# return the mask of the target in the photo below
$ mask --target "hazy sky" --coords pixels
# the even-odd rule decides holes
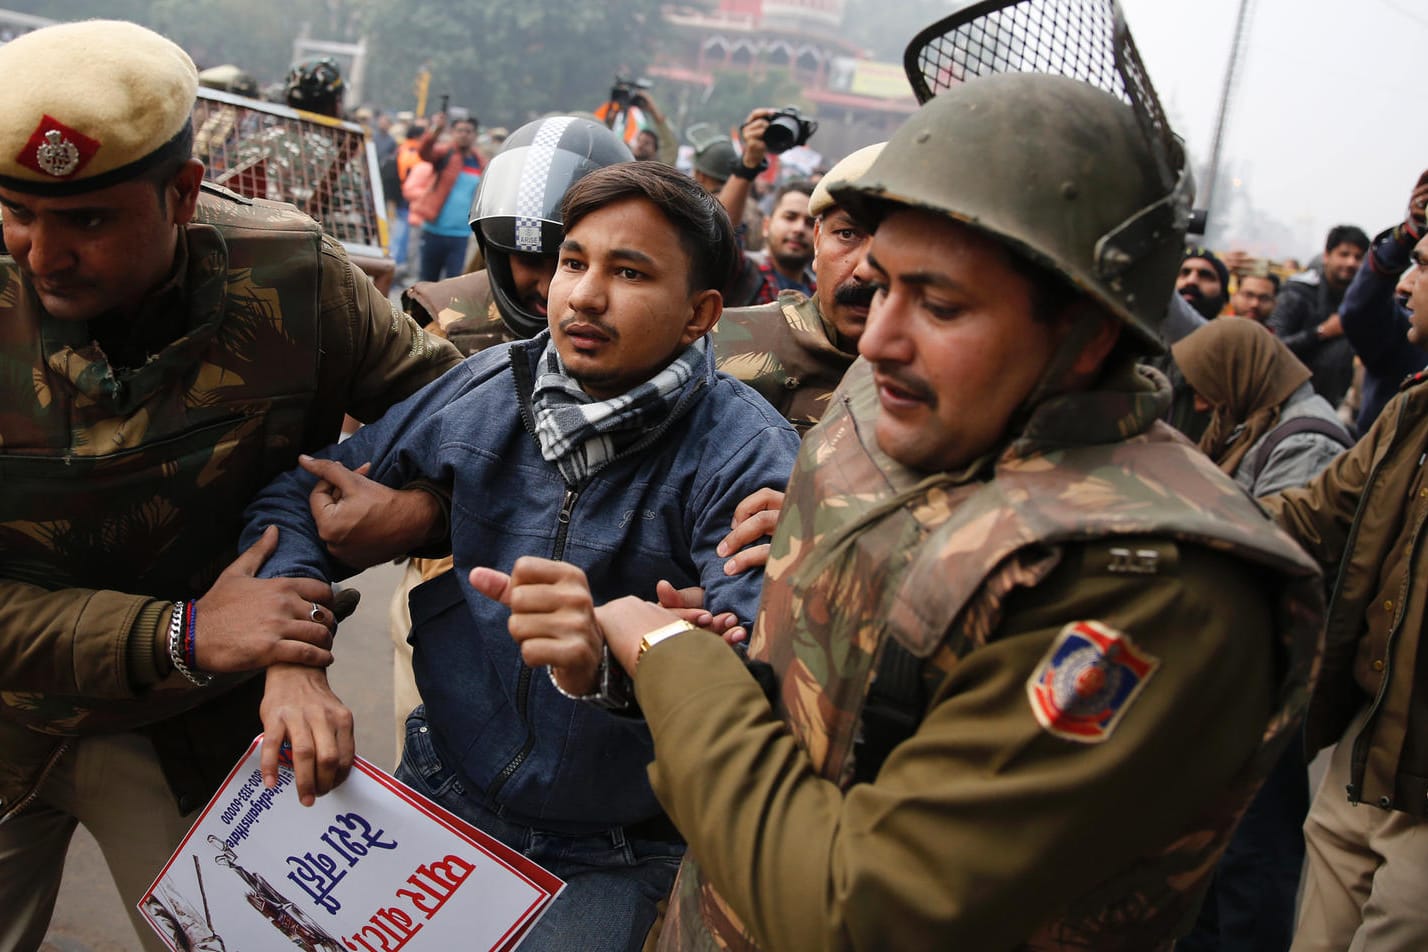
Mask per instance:
[[[1281,250],[1306,259],[1320,249],[1325,232],[1336,223],[1354,223],[1372,234],[1401,219],[1414,181],[1428,166],[1428,107],[1423,76],[1428,65],[1428,4],[1420,0],[1252,0],[1247,40],[1222,154],[1242,163],[1244,184],[1256,204],[1301,233],[1303,248]],[[1230,50],[1238,0],[1120,0],[1160,98],[1180,133],[1201,160],[1209,154],[1221,83]],[[1222,177],[1219,189],[1231,185]]]

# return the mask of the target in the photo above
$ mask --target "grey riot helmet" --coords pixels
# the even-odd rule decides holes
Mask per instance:
[[[471,210],[470,224],[485,256],[491,291],[502,319],[511,332],[521,338],[531,338],[548,326],[545,318],[523,306],[515,288],[509,257],[512,253],[555,256],[564,237],[560,204],[570,186],[588,173],[606,166],[634,160],[629,148],[601,122],[581,117],[564,115],[544,118],[524,125],[511,134],[485,170]]]
[[[1194,187],[1184,147],[1170,128],[1116,0],[984,0],[970,3],[920,32],[910,43],[903,63],[922,106],[895,134],[869,170],[854,182],[835,183],[830,189],[836,201],[869,225],[895,206],[919,208],[976,228],[1095,300],[1127,327],[1139,351],[1161,351],[1160,331],[1181,255]]]

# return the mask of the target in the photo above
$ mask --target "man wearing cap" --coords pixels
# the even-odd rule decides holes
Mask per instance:
[[[733,144],[728,138],[721,136],[707,143],[694,154],[692,176],[703,188],[717,196],[729,178],[737,158]]]
[[[39,29],[0,47],[0,71],[23,80],[0,117],[0,199],[8,257],[1,258],[0,399],[0,814],[0,949],[37,949],[47,929],[72,831],[82,821],[98,840],[136,925],[135,904],[203,805],[260,727],[279,723],[323,765],[296,778],[306,800],[334,784],[340,727],[322,669],[336,616],[326,585],[252,578],[277,541],[275,531],[239,557],[237,543],[244,503],[301,451],[333,440],[345,410],[367,421],[459,361],[453,348],[430,339],[391,307],[312,220],[287,206],[247,200],[202,184],[203,167],[190,158],[197,70],[179,46],[132,23],[90,21]],[[148,948],[163,946],[142,926]],[[267,667],[266,679],[242,676]]]
[[[471,572],[475,589],[516,606],[510,626],[528,665],[548,664],[571,690],[588,690],[593,661],[605,647],[628,674],[654,739],[651,785],[690,844],[661,937],[662,949],[1009,948],[1166,949],[1188,922],[1237,816],[1293,731],[1315,650],[1321,602],[1316,568],[1213,464],[1157,420],[1169,398],[1163,377],[1137,367],[1136,355],[1157,350],[1192,190],[1181,145],[1112,94],[1060,76],[1006,73],[957,83],[918,110],[859,179],[832,186],[833,198],[874,234],[866,261],[877,290],[854,364],[820,423],[805,437],[776,532],[750,651],[756,676],[719,640],[653,603],[626,597],[597,607],[594,638],[541,621],[542,592],[486,567]]]
[[[1194,247],[1187,249],[1175,282],[1176,292],[1198,312],[1208,320],[1216,318],[1224,307],[1227,299],[1229,275],[1227,267],[1211,250],[1201,247]]]
[[[834,202],[828,185],[861,176],[882,148],[883,142],[856,151],[835,165],[814,189],[806,212],[814,218],[812,263],[817,289],[811,298],[792,291],[782,292],[776,302],[761,306],[726,310],[712,337],[719,369],[751,385],[803,434],[816,423],[826,409],[832,393],[855,358],[875,288],[856,271],[872,235]]]

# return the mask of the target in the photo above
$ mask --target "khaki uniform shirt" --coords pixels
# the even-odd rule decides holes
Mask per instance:
[[[775,538],[751,655],[770,661],[780,683],[773,708],[733,654],[715,639],[691,633],[662,642],[642,658],[634,684],[655,741],[654,788],[690,845],[660,941],[663,949],[1158,949],[1186,930],[1233,824],[1285,744],[1306,692],[1318,633],[1318,578],[1307,558],[1268,524],[1232,483],[1155,419],[1164,408],[1164,391],[1143,387],[1067,397],[1041,410],[988,476],[980,463],[963,474],[914,474],[882,456],[869,434],[875,398],[866,364],[852,368],[830,414],[805,440]],[[911,736],[894,747],[873,782],[852,784],[861,706],[889,638],[920,660],[927,707]],[[1046,700],[1064,696],[1090,716],[1062,718]],[[1117,635],[1098,663],[1086,630]]]
[[[168,670],[165,624],[174,601],[199,597],[236,555],[243,507],[268,480],[337,437],[344,411],[368,421],[460,361],[452,347],[429,337],[387,301],[312,220],[286,206],[250,201],[206,185],[195,218],[182,234],[175,274],[149,297],[135,325],[174,327],[176,336],[136,368],[112,366],[83,323],[50,319],[10,258],[0,258],[0,379],[0,670],[0,812],[22,808],[47,762],[61,754],[67,736],[114,730],[144,729],[157,747],[183,812],[202,805],[258,729],[257,698],[262,679],[223,678],[200,690]]]
[[[840,349],[820,311],[816,296],[810,298],[794,291],[784,291],[775,302],[754,307],[726,309],[711,334],[718,369],[752,386],[803,435],[821,418],[833,393],[857,354]]]

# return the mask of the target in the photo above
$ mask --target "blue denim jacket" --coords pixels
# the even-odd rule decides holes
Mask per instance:
[[[541,457],[531,421],[531,385],[547,333],[532,340],[481,351],[344,442],[320,453],[352,467],[371,461],[370,477],[395,488],[423,479],[452,487],[451,534],[456,579],[434,580],[412,592],[414,670],[438,748],[493,810],[518,822],[572,833],[636,823],[661,813],[645,776],[653,745],[644,722],[563,698],[544,673],[526,668],[507,630],[508,610],[472,590],[466,577],[476,565],[507,571],[523,554],[563,559],[585,570],[597,604],[631,593],[653,600],[656,580],[705,587],[707,606],[751,624],[757,609],[763,573],[726,577],[714,548],[728,531],[737,502],[760,487],[783,488],[798,449],[797,434],[753,389],[715,370],[711,350],[703,373],[687,383],[669,420],[581,486],[567,486],[556,467]],[[278,549],[263,567],[262,575],[340,579],[352,570],[331,559],[317,537],[306,499],[315,479],[299,468],[272,482],[246,511],[245,548],[271,523],[280,526]]]

